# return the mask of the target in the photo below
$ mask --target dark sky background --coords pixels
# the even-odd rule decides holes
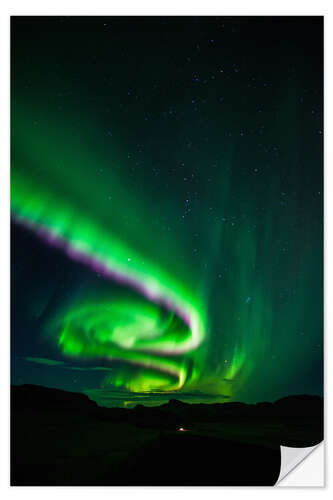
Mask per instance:
[[[102,405],[158,404],[171,397],[193,402],[238,400],[249,402],[270,400],[296,393],[322,394],[323,388],[323,46],[322,17],[13,17],[11,29],[11,197],[12,213],[11,250],[11,362],[12,384],[33,383],[86,393]]]

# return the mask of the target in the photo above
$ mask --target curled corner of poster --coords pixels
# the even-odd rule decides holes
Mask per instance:
[[[297,448],[281,446],[281,468],[279,477],[276,486],[283,487],[324,487],[325,483],[324,476],[324,441],[319,444],[314,446],[303,448]]]

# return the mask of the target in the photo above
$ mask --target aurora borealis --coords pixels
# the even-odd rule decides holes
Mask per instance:
[[[216,401],[271,401],[292,393],[322,394],[323,183],[322,160],[322,18],[216,18],[12,17],[11,105],[12,319],[12,383],[32,383],[85,392],[100,404],[130,406],[140,401],[151,406],[172,397],[193,402]]]

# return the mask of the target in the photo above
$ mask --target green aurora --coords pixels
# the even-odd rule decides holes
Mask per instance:
[[[120,391],[125,405],[144,397],[149,404],[171,394],[195,401],[270,400],[295,392],[321,392],[322,328],[322,205],[321,138],[317,132],[319,125],[305,121],[299,98],[304,85],[301,77],[291,80],[280,72],[286,43],[275,73],[269,64],[270,81],[280,85],[279,93],[265,89],[269,99],[256,97],[235,108],[237,100],[251,79],[237,74],[231,49],[217,58],[191,55],[196,67],[176,78],[172,60],[158,100],[150,91],[157,51],[173,54],[174,47],[152,47],[145,41],[139,49],[133,49],[132,20],[112,21],[126,41],[128,60],[121,61],[121,43],[98,31],[97,20],[90,21],[98,49],[87,47],[79,20],[63,21],[66,41],[77,56],[66,55],[53,41],[57,19],[47,21],[51,33],[43,33],[44,47],[24,24],[44,22],[37,19],[24,21],[17,19],[13,33],[15,45],[12,84],[11,208],[14,226],[36,236],[41,248],[57,250],[57,259],[66,259],[78,272],[68,292],[51,304],[55,286],[49,280],[41,293],[33,282],[24,306],[28,317],[33,309],[40,319],[37,329],[28,331],[39,338],[33,350],[17,341],[13,380],[25,381],[32,362],[53,373],[47,384],[71,388],[70,374],[96,372],[93,384],[84,379],[79,388],[103,404],[105,391]],[[133,85],[138,51],[150,69]],[[29,248],[17,248],[18,261],[29,267]],[[197,85],[195,74],[211,77],[211,90]],[[179,65],[186,54],[195,51],[186,42],[176,57]],[[144,101],[144,111],[136,100],[127,106],[123,105],[136,91]],[[96,76],[87,73],[96,49],[98,54]],[[80,49],[70,34],[71,21],[83,45]],[[180,92],[170,81],[190,81]],[[21,40],[30,40],[30,55]],[[57,65],[58,80],[54,78],[52,63]],[[106,59],[116,62],[106,71]],[[148,41],[138,25],[137,35]],[[264,108],[264,115],[255,113],[252,109]],[[213,102],[203,106],[205,94]],[[211,29],[202,19],[203,32]],[[159,114],[159,106],[172,112]],[[185,31],[193,29],[184,19]],[[114,83],[107,86],[103,74]]]

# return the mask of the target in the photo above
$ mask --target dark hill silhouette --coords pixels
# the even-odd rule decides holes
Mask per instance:
[[[31,385],[11,387],[11,481],[13,485],[243,485],[267,485],[276,483],[280,468],[280,445],[301,447],[314,445],[322,441],[323,425],[323,400],[320,396],[299,395],[285,397],[273,403],[268,402],[249,404],[233,402],[209,404],[190,404],[174,399],[158,407],[147,407],[139,404],[134,409],[100,407],[83,394]]]
[[[232,402],[209,404],[204,403],[196,404],[189,404],[173,399],[160,407],[177,413],[190,414],[195,410],[195,414],[207,418],[226,416],[233,416],[237,417],[244,416],[263,416],[270,415],[291,417],[292,416],[320,416],[323,412],[323,398],[319,396],[305,395],[296,395],[282,398],[273,403],[265,402],[253,404],[249,404],[238,402]]]
[[[16,410],[37,409],[44,411],[51,410],[56,411],[60,411],[64,409],[77,410],[86,410],[94,408],[97,408],[97,404],[82,393],[76,393],[58,389],[26,384],[19,386],[12,386],[11,391],[11,400]]]
[[[291,416],[303,416],[301,415],[310,416],[319,416],[323,414],[323,398],[319,396],[312,396],[303,394],[305,395],[288,396],[278,400],[274,404],[274,414],[278,415]]]

